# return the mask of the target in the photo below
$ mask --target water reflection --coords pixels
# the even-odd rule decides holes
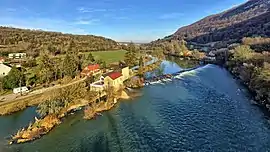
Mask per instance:
[[[179,66],[184,69],[187,69],[195,67],[199,65],[199,61],[191,60],[184,59],[180,59],[179,57],[170,56],[166,56],[166,60],[171,61],[172,64],[175,63]]]

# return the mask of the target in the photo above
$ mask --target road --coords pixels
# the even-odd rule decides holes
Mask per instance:
[[[40,94],[50,91],[55,90],[53,89],[58,89],[73,85],[84,81],[85,79],[86,81],[86,77],[81,79],[80,79],[70,83],[63,85],[58,85],[46,88],[41,88],[43,89],[36,90],[24,96],[20,96],[20,94],[11,94],[3,96],[0,96],[0,106],[5,105],[10,103],[15,102],[18,100],[19,100],[27,98]]]
[[[3,96],[0,96],[0,106],[5,105],[10,103],[15,102],[19,100],[27,98],[40,94],[57,89],[62,88],[79,83],[87,79],[85,78],[87,77],[80,79],[70,83],[63,85],[58,85],[46,88],[39,89],[29,93],[29,94],[22,96],[19,95],[21,94],[11,94]],[[149,65],[154,63],[158,61],[158,59],[150,55],[148,55],[152,60],[147,62],[146,65]],[[136,69],[140,66],[136,66],[132,68],[132,70]]]

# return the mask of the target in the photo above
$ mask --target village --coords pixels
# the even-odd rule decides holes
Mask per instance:
[[[139,59],[139,65],[135,65],[131,67],[122,62],[112,68],[105,68],[101,65],[97,63],[89,64],[85,67],[82,70],[74,79],[68,79],[68,82],[38,89],[31,90],[28,86],[21,85],[17,88],[13,88],[12,93],[11,92],[5,95],[0,96],[1,101],[0,103],[2,115],[11,113],[22,110],[29,106],[34,106],[38,105],[37,110],[41,117],[39,118],[35,118],[35,122],[32,122],[28,127],[18,131],[18,133],[12,137],[10,144],[17,143],[22,143],[40,138],[42,135],[46,134],[56,126],[61,123],[61,119],[70,113],[84,107],[85,119],[92,119],[101,113],[100,112],[108,110],[115,106],[119,99],[130,99],[130,94],[126,88],[137,88],[145,86],[143,76],[145,72],[153,70],[160,65],[159,59],[150,55],[145,55]],[[15,68],[21,70],[22,67],[21,62],[27,58],[25,53],[8,54],[8,62],[2,57],[0,67],[1,77],[8,77],[11,70]],[[49,107],[44,109],[44,106]]]

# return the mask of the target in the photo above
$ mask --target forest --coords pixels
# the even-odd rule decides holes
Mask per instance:
[[[72,47],[80,52],[98,51],[111,50],[116,50],[122,47],[116,42],[110,39],[98,36],[90,35],[79,35],[65,34],[57,32],[50,32],[39,30],[29,30],[21,29],[6,27],[0,27],[0,52],[2,56],[6,56],[8,53],[15,52],[25,52],[29,56],[37,57],[42,51],[47,50],[52,54],[56,55],[59,54],[63,54],[70,49],[70,45],[72,42]]]
[[[173,35],[167,36],[163,39],[160,39],[154,42],[166,41],[175,40],[181,40],[183,39],[189,42],[190,41],[199,43],[204,44],[221,41],[229,44],[237,42],[240,43],[243,37],[256,37],[260,36],[265,37],[270,37],[270,23],[269,0],[251,0],[237,7],[232,8],[221,13],[213,15],[206,17],[199,21],[187,26],[179,28]]]

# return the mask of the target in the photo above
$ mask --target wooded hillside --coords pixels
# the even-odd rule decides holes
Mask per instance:
[[[241,42],[242,37],[252,37],[256,36],[269,37],[270,35],[270,14],[269,10],[270,6],[270,0],[249,0],[249,1],[237,7],[228,10],[219,14],[209,16],[195,23],[188,26],[183,27],[179,29],[172,35],[168,36],[163,39],[157,41],[176,40],[180,40],[185,39],[186,41],[190,41],[205,44],[211,42],[215,42],[220,41],[232,43],[237,42]]]
[[[38,55],[42,50],[46,49],[55,54],[63,53],[68,50],[70,44],[72,43],[72,47],[74,47],[81,52],[92,51],[108,50],[109,49],[114,50],[112,49],[117,49],[118,46],[116,42],[110,39],[98,36],[88,35],[79,35],[65,34],[57,32],[50,32],[38,30],[29,30],[21,29],[6,27],[0,27],[0,50],[2,55],[11,52],[26,52],[30,55]]]

